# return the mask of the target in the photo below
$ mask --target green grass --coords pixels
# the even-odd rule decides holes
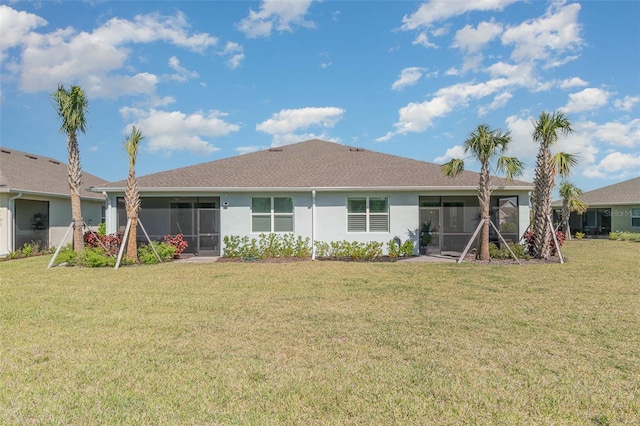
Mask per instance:
[[[488,266],[476,264],[299,262],[279,264],[239,263],[184,264],[177,263],[109,269],[45,268],[51,256],[0,262],[0,424],[527,424],[637,424],[640,414],[640,245],[625,242],[584,240],[565,243],[566,264]]]

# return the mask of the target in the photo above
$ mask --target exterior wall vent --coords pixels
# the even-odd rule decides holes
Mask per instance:
[[[54,163],[52,164],[60,165],[61,163],[57,161],[53,160],[49,160],[49,162]]]
[[[36,160],[39,158],[28,154],[25,154],[26,157],[31,159]]]
[[[353,152],[362,152],[365,150],[362,148],[350,147],[350,151]]]
[[[271,152],[281,152],[284,150],[281,148],[269,148],[268,151]]]
[[[11,154],[11,151],[6,150],[4,149],[0,149],[0,152],[7,154]]]

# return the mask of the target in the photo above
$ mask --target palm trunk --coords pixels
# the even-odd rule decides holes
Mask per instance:
[[[537,157],[536,172],[534,180],[534,186],[535,190],[534,195],[535,214],[533,228],[534,232],[533,243],[533,250],[532,257],[540,259],[548,259],[551,254],[551,236],[550,232],[553,232],[553,226],[550,222],[551,206],[551,190],[554,184],[553,176],[554,172],[550,149],[542,145]]]
[[[567,202],[567,200],[563,200],[562,213],[561,212],[562,231],[567,238],[570,239],[570,231],[569,227],[570,211],[569,206]]]
[[[138,213],[140,209],[140,200],[134,171],[130,169],[126,184],[125,197],[125,203],[127,206],[127,215],[128,219],[131,219],[131,224],[127,244],[127,259],[133,262],[138,262],[137,249],[137,233]]]
[[[81,204],[80,191],[82,174],[81,171],[80,158],[77,138],[75,133],[70,133],[68,139],[68,181],[70,189],[71,206],[73,225],[73,244],[74,250],[78,253],[82,253],[84,249],[83,228],[83,219],[81,209]]]
[[[490,185],[490,176],[487,162],[483,162],[480,176],[478,197],[482,213],[482,219],[490,219],[490,198],[491,194]],[[489,249],[489,222],[485,221],[481,229],[478,242],[476,258],[479,260],[490,260]]]

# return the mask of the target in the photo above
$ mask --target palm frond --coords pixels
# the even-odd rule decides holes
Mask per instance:
[[[563,177],[569,176],[573,168],[578,164],[578,155],[574,154],[562,152],[558,152],[553,156],[552,161],[555,168],[557,174]]]
[[[460,159],[453,159],[448,162],[442,165],[441,166],[441,170],[444,175],[448,177],[456,177],[464,171],[464,160]]]
[[[521,161],[515,157],[502,156],[498,158],[497,165],[497,170],[502,173],[504,173],[507,180],[512,180],[522,175],[523,173],[525,164]]]
[[[145,138],[142,135],[141,130],[136,128],[134,124],[132,127],[131,134],[126,137],[124,145],[126,151],[129,156],[130,166],[135,166],[136,161],[138,153],[139,143]]]

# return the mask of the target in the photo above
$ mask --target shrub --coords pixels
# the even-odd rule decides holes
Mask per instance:
[[[155,242],[155,241],[150,244],[146,244],[141,246],[138,250],[138,258],[141,263],[148,264],[155,264],[159,262],[156,254],[153,249],[154,248],[162,260],[168,260],[173,258],[176,250],[176,247],[163,242]]]
[[[321,241],[315,241],[314,244],[316,255],[316,256],[321,257],[328,257],[331,249],[329,244],[325,242]]]
[[[106,235],[106,224],[105,222],[101,222],[98,226],[97,233],[99,236],[103,236]]]
[[[609,235],[609,239],[613,240],[626,241],[635,241],[640,242],[640,233],[624,232],[617,231],[615,232],[610,232]]]
[[[394,257],[395,258],[400,256],[400,247],[396,239],[393,239],[387,242],[387,252],[390,257]]]
[[[73,249],[71,244],[61,248],[56,258],[57,263],[60,264],[66,263],[68,266],[72,266],[76,265],[77,261],[77,253]]]
[[[499,248],[496,244],[490,242],[489,249],[489,253],[491,258],[496,259],[506,259],[513,258],[508,248],[504,246]],[[525,245],[516,243],[509,243],[509,247],[515,256],[519,259],[528,259],[531,257],[526,253],[526,249]]]
[[[83,266],[92,267],[96,267],[115,266],[116,260],[109,252],[104,249],[100,247],[91,247],[84,250],[81,257],[80,262]]]
[[[581,239],[585,237],[585,233],[580,232],[576,232],[575,235],[576,239],[580,240]]]
[[[268,234],[259,234],[259,239],[251,239],[247,236],[242,237],[236,236],[225,236],[223,240],[225,247],[223,257],[228,258],[261,259],[284,257],[307,257],[311,256],[311,252],[310,239],[299,236],[296,239],[293,233],[281,234],[270,233]]]
[[[409,239],[408,238],[400,247],[400,255],[403,257],[410,257],[414,255],[415,245],[413,241]]]
[[[183,239],[183,234],[176,234],[175,236],[169,235],[165,235],[164,238],[165,243],[176,248],[175,249],[173,256],[176,259],[180,258],[181,253],[188,247],[188,243]]]
[[[101,248],[111,256],[116,256],[120,249],[122,242],[122,233],[117,233],[106,235],[102,235],[89,231],[84,234],[85,248]]]

